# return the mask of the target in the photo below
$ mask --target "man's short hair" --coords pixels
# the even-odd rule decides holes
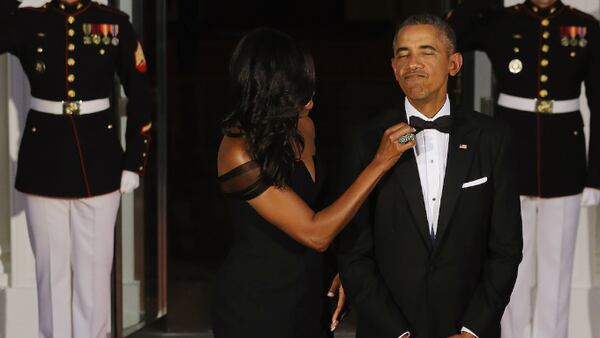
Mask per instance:
[[[398,34],[400,30],[407,26],[416,25],[431,25],[435,27],[442,33],[444,38],[448,44],[449,48],[449,54],[455,53],[457,44],[456,41],[456,35],[454,31],[448,23],[444,20],[438,16],[431,14],[425,13],[414,15],[409,17],[403,21],[398,25],[394,35],[393,44],[393,51],[395,54],[396,44],[396,39]]]

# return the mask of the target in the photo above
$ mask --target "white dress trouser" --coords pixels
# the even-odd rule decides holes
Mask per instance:
[[[569,306],[571,289],[571,281],[576,241],[577,227],[579,218],[581,194],[555,198],[521,197],[523,229],[523,259],[519,267],[516,283],[509,303],[502,319],[502,338],[566,338],[568,334]],[[533,272],[537,265],[537,284],[533,309],[531,305],[531,287],[533,283]]]
[[[114,192],[104,195],[79,199],[64,199],[25,195],[25,208],[30,239],[36,262],[36,274],[38,294],[39,328],[40,338],[106,338],[107,330],[107,319],[111,297],[110,290],[110,278],[113,258],[114,228],[121,194]]]

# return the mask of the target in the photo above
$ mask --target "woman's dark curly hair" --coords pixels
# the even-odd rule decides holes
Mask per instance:
[[[311,56],[299,47],[290,36],[277,30],[266,28],[258,28],[245,35],[237,45],[231,58],[229,68],[233,92],[234,109],[222,123],[223,133],[228,136],[245,138],[249,154],[262,167],[262,173],[278,187],[284,186],[293,169],[294,165],[304,147],[304,140],[297,130],[299,114],[311,99],[315,89],[314,65]]]

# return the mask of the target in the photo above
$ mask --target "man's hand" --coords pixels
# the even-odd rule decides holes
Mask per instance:
[[[120,192],[123,194],[131,192],[136,189],[139,185],[139,176],[138,174],[131,171],[124,170],[122,173],[120,188]]]
[[[345,299],[345,293],[338,273],[336,275],[328,292],[327,295],[330,298],[334,298],[338,293],[338,300],[336,309],[333,314],[330,326],[330,330],[333,331],[336,329],[340,321],[342,320],[346,313],[341,311],[344,309]]]

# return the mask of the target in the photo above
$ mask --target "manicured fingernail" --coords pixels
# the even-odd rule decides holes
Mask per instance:
[[[328,297],[332,298],[336,295],[332,292],[328,292],[327,295]]]
[[[330,327],[331,331],[332,332],[336,329],[338,324],[339,324],[339,321],[335,321],[335,323],[334,321]]]

